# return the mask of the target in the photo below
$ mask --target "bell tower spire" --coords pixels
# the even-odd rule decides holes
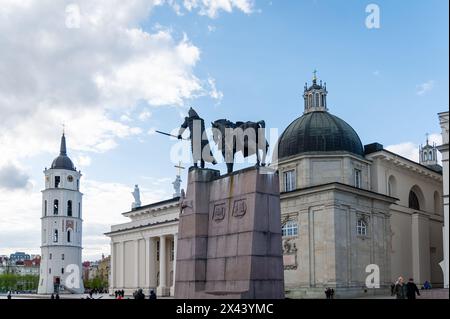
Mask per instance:
[[[67,156],[66,143],[66,141],[64,132],[64,130],[61,138],[60,149],[60,155],[65,156]]]
[[[304,113],[307,113],[317,111],[328,111],[326,98],[327,94],[326,83],[322,84],[321,80],[319,85],[317,82],[318,78],[317,77],[317,70],[314,70],[313,74],[312,85],[308,87],[308,83],[305,83],[303,98],[304,96]]]

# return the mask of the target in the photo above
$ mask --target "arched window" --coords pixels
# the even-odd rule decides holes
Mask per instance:
[[[309,94],[308,97],[308,108],[311,108],[312,106],[312,94]]]
[[[53,242],[56,243],[58,242],[58,231],[56,228],[54,231],[53,238]]]
[[[420,210],[420,207],[419,200],[416,194],[412,189],[409,194],[409,208],[416,210]]]
[[[396,196],[397,194],[397,189],[396,191],[397,185],[396,180],[394,176],[391,175],[388,180],[388,195],[391,196]]]
[[[82,204],[78,203],[78,217],[81,218],[81,205]]]
[[[59,202],[56,198],[54,201],[53,209],[53,213],[54,215],[58,215],[58,212]]]
[[[67,232],[67,242],[70,243],[71,241],[71,232],[70,228]]]
[[[357,234],[362,236],[366,236],[367,234],[367,224],[364,219],[359,219],[357,222]]]
[[[70,199],[67,203],[67,214],[68,216],[72,216],[72,202]]]
[[[324,107],[325,106],[324,101],[324,94],[321,94],[321,106]]]
[[[44,216],[47,216],[47,200],[45,200],[44,203]]]
[[[298,226],[297,222],[291,220],[287,222],[282,226],[282,236],[297,236],[298,234]]]
[[[319,107],[319,93],[316,93],[315,96],[315,106],[318,107]]]
[[[55,176],[55,188],[58,188],[60,183],[60,176]]]
[[[430,151],[429,154],[429,160],[432,161],[434,160],[433,157],[432,151]]]

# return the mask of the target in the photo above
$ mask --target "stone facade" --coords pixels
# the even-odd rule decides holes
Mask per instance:
[[[445,112],[439,113],[439,118],[442,131],[442,144],[439,148],[439,150],[442,154],[443,176],[444,174],[443,183],[443,202],[444,220],[443,237],[444,253],[443,260],[441,266],[443,270],[444,276],[444,287],[449,288],[449,221],[449,154],[449,111]]]
[[[174,279],[176,268],[174,261],[176,255],[179,211],[179,197],[169,200],[140,207],[122,214],[132,220],[128,223],[113,225],[110,232],[106,234],[111,240],[111,253],[109,291],[112,295],[115,290],[124,290],[126,295],[131,295],[139,288],[144,288],[147,295],[153,289],[160,296],[174,296]]]
[[[179,270],[176,275],[176,297],[182,299],[215,298],[278,299],[284,297],[281,239],[279,184],[277,174],[262,174],[259,169],[253,168],[242,170],[220,177],[220,171],[190,168],[186,198],[182,198],[179,230],[177,264]]]

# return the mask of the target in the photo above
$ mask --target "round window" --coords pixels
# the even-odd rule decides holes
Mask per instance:
[[[67,178],[69,182],[72,182],[73,180],[73,176],[69,175]]]

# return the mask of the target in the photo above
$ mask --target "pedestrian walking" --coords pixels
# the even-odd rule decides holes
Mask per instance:
[[[394,292],[396,296],[396,299],[406,299],[406,285],[405,285],[403,277],[400,276],[397,281],[395,285]]]
[[[415,300],[416,298],[416,293],[419,297],[421,295],[417,286],[414,282],[413,278],[410,278],[408,283],[406,285],[406,293],[407,299],[411,300]]]

